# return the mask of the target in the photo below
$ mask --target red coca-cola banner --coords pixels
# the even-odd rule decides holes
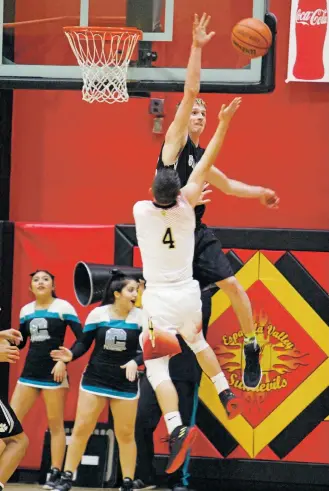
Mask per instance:
[[[329,0],[292,0],[291,9],[290,33],[287,82],[294,81],[298,81],[305,82],[309,81],[318,82],[329,82],[329,39],[328,16]]]

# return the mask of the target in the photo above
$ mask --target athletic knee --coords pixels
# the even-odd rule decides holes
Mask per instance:
[[[3,440],[6,445],[10,444],[11,445],[15,445],[16,452],[18,452],[22,455],[24,455],[27,449],[29,444],[29,440],[27,436],[24,432],[23,432],[19,434],[11,437],[6,438]]]
[[[185,339],[186,344],[187,344],[194,353],[195,354],[197,354],[206,349],[210,346],[209,345],[205,339],[202,331],[201,331],[189,339]]]
[[[146,369],[146,374],[149,381],[154,391],[155,391],[158,386],[165,381],[169,381],[171,380],[169,372],[169,357],[168,356],[164,357],[145,361]]]
[[[79,418],[79,419],[75,424],[73,429],[72,436],[74,438],[89,438],[89,437],[92,432],[94,428],[94,424],[92,426],[90,421],[87,417],[85,418]]]
[[[242,286],[234,276],[228,278],[217,283],[217,287],[218,285],[226,294],[234,296],[238,296],[242,295],[245,291]]]
[[[64,423],[62,418],[50,417],[52,418],[48,418],[48,425],[49,429],[52,434],[56,434],[59,433],[64,432]]]
[[[125,424],[115,428],[115,434],[118,441],[122,443],[131,443],[135,438],[135,426],[134,424],[127,423]]]
[[[29,445],[29,440],[26,434],[25,433],[21,433],[19,436],[19,443],[22,453],[23,451],[24,455]]]

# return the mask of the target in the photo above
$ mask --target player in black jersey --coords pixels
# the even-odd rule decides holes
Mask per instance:
[[[18,346],[21,350],[30,338],[28,352],[22,373],[18,381],[11,400],[11,406],[21,422],[41,393],[45,402],[49,428],[51,436],[51,469],[43,489],[52,489],[52,484],[59,477],[63,462],[66,446],[66,441],[64,427],[64,407],[68,384],[66,372],[66,365],[62,361],[54,362],[49,353],[63,344],[67,326],[70,327],[77,339],[82,335],[82,327],[75,310],[71,304],[64,300],[57,298],[55,293],[54,276],[47,271],[39,270],[31,274],[31,284],[30,289],[36,300],[24,306],[20,312],[20,331],[22,335],[22,343]]]
[[[0,399],[0,487],[0,491],[2,491],[5,484],[14,472],[25,454],[28,444],[28,439],[24,432],[20,423],[13,410],[4,400]],[[19,360],[19,351],[16,345],[21,342],[21,335],[18,330],[9,329],[0,331],[0,362],[15,363]]]
[[[88,316],[83,331],[83,338],[70,350],[63,347],[52,352],[53,359],[67,362],[76,359],[88,351],[94,340],[95,346],[81,381],[77,411],[71,442],[68,449],[64,470],[61,479],[56,485],[55,489],[59,491],[67,491],[71,489],[73,476],[83,455],[89,438],[95,427],[99,416],[109,401],[113,417],[115,434],[118,441],[122,474],[124,478],[121,489],[127,491],[133,488],[133,484],[136,462],[135,424],[139,394],[139,387],[137,377],[137,358],[140,352],[139,338],[142,327],[142,319],[141,310],[135,307],[139,285],[134,279],[125,276],[121,273],[116,273],[110,279],[105,291],[102,305],[92,310]]]
[[[185,186],[191,173],[205,151],[199,145],[199,139],[205,127],[206,119],[206,103],[201,99],[197,98],[200,87],[201,55],[202,49],[210,40],[214,33],[207,34],[206,31],[209,20],[204,13],[200,23],[196,15],[193,30],[193,42],[189,59],[183,99],[180,103],[173,122],[168,129],[164,143],[161,149],[157,165],[157,170],[166,167],[171,167],[177,170],[181,181],[181,187]],[[195,233],[194,278],[198,280],[202,289],[214,283],[227,294],[241,326],[244,336],[244,353],[246,361],[243,377],[245,386],[251,389],[256,389],[261,380],[262,374],[259,361],[260,349],[256,339],[250,301],[248,295],[235,277],[229,262],[221,249],[221,243],[213,233],[201,221],[206,207],[202,205],[195,208],[197,223]],[[270,208],[278,208],[279,199],[273,190],[259,186],[252,186],[230,179],[219,170],[213,166],[206,181],[226,194],[241,197],[259,199],[262,204]],[[226,132],[230,121],[226,121]]]

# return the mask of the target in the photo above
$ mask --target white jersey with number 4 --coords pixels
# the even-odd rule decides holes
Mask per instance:
[[[151,201],[140,201],[135,204],[133,210],[136,228],[137,239],[141,254],[143,265],[143,274],[148,286],[173,284],[192,280],[193,274],[192,268],[195,242],[194,240],[195,218],[194,210],[183,196],[179,196],[175,205],[167,208],[159,207]]]

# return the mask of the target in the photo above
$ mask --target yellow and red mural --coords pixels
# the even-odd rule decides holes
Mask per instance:
[[[199,397],[251,458],[259,456],[260,452],[276,438],[310,404],[328,387],[329,359],[329,327],[266,257],[262,252],[257,252],[242,268],[236,276],[247,291],[253,307],[255,328],[261,349],[262,382],[255,391],[246,390],[242,382],[243,356],[243,336],[236,317],[225,294],[220,291],[214,295],[212,316],[207,338],[210,345],[214,348],[231,387],[244,401],[244,410],[241,416],[232,421],[228,421],[215,393],[212,383],[203,375]],[[329,450],[326,456],[329,460]]]

